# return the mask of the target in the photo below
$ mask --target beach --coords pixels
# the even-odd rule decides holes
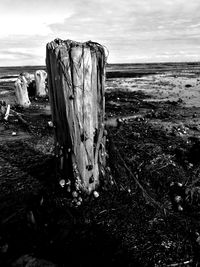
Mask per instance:
[[[54,266],[87,266],[87,255],[95,264],[90,266],[137,266],[182,266],[173,264],[181,264],[191,266],[199,261],[200,242],[197,240],[200,234],[199,221],[200,187],[199,177],[200,159],[200,62],[185,63],[125,64],[108,64],[106,69],[105,86],[105,95],[106,107],[105,124],[108,134],[106,147],[108,156],[106,178],[101,185],[98,198],[87,197],[80,208],[71,207],[71,201],[57,184],[55,170],[56,165],[53,128],[48,124],[52,120],[49,99],[32,98],[30,109],[20,109],[15,107],[14,83],[20,73],[25,71],[33,74],[36,69],[45,69],[45,66],[36,66],[0,68],[0,100],[6,101],[28,123],[23,125],[17,117],[10,116],[8,122],[0,120],[0,199],[1,203],[0,212],[0,266],[22,266],[16,261],[27,254],[36,259],[48,260]],[[174,209],[170,193],[171,183],[181,183],[190,199],[185,201],[182,211]],[[44,203],[41,208],[41,198]],[[70,262],[74,264],[65,265]]]

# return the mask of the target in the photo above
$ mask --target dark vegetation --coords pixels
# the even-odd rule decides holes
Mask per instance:
[[[105,176],[98,191],[100,195],[99,198],[83,196],[83,204],[77,208],[73,203],[73,198],[65,189],[60,187],[56,177],[56,161],[54,156],[53,130],[48,123],[52,117],[41,108],[47,103],[41,99],[33,100],[33,105],[28,111],[16,109],[28,123],[28,127],[14,117],[10,117],[8,122],[1,120],[0,125],[5,137],[1,139],[0,152],[0,266],[199,266],[200,236],[199,212],[200,208],[200,145],[198,121],[200,110],[196,108],[184,108],[181,101],[172,101],[155,103],[150,101],[143,101],[150,97],[141,91],[129,92],[119,90],[106,93],[107,154],[107,166]],[[22,138],[8,140],[7,136],[14,131]]]

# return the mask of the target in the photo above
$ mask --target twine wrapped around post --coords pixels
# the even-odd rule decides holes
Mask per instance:
[[[55,128],[55,140],[57,155],[59,162],[58,170],[69,191],[74,189],[90,193],[98,186],[100,176],[104,176],[105,159],[106,155],[105,148],[105,140],[106,140],[104,128],[105,101],[104,94],[105,72],[105,66],[106,62],[104,49],[100,44],[89,41],[84,43],[81,43],[69,40],[64,41],[57,39],[47,44],[46,51],[46,61],[48,77],[48,84],[53,123]]]

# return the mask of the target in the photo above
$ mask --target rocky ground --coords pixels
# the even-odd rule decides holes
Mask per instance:
[[[11,103],[13,110],[21,116],[11,115],[7,122],[1,119],[0,126],[0,244],[0,266],[144,266],[199,266],[200,238],[200,138],[200,81],[196,73],[188,70],[186,73],[176,71],[130,78],[111,78],[106,80],[106,125],[108,133],[107,147],[108,153],[106,176],[99,189],[99,197],[84,198],[83,204],[76,209],[71,205],[72,197],[62,190],[56,180],[54,151],[53,130],[50,126],[51,117],[48,99],[32,99],[32,107],[26,110],[14,108],[13,83],[5,81],[0,84],[0,98]]]

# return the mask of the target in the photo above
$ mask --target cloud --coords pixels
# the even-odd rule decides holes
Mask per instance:
[[[200,27],[200,23],[198,23],[196,24],[190,25],[187,27],[192,28],[199,28]]]
[[[192,30],[190,25],[196,23],[199,18],[198,8],[200,8],[200,2],[193,0],[189,1],[181,0],[168,0],[164,1],[152,0],[145,0],[125,1],[119,0],[113,5],[111,1],[95,1],[91,2],[85,1],[81,2],[72,16],[66,19],[61,23],[50,24],[49,26],[53,33],[58,34],[63,38],[69,38],[84,41],[91,39],[95,40],[108,46],[110,50],[110,57],[111,61],[115,61],[119,60],[125,49],[130,49],[128,53],[137,53],[140,51],[146,54],[156,47],[160,49],[173,43],[180,40],[179,45],[184,46],[189,42],[193,42],[194,48],[196,45],[194,39],[199,39],[198,30],[194,26]],[[119,56],[117,57],[114,51],[118,51]],[[130,60],[129,56],[126,60]]]
[[[3,62],[2,66],[23,65],[45,65],[45,57],[46,45],[49,40],[48,37],[36,35],[31,37],[31,43],[30,41],[30,37],[25,35],[13,35],[6,38],[0,41],[0,62]]]
[[[6,27],[0,29],[0,52],[6,49],[13,48],[23,49],[29,53],[33,53],[34,63],[37,59],[39,64],[45,61],[45,47],[46,43],[58,37],[64,39],[73,39],[79,41],[93,40],[107,46],[110,52],[109,58],[109,62],[133,62],[144,60],[150,61],[161,58],[168,61],[175,60],[176,54],[180,56],[179,51],[183,51],[182,56],[182,60],[194,60],[199,53],[200,38],[199,27],[199,17],[200,4],[199,0],[132,0],[128,1],[120,0],[115,1],[109,0],[57,0],[56,2],[52,0],[42,1],[36,0],[30,3],[24,0],[1,0],[0,5],[0,23]],[[16,56],[19,60],[19,62],[25,60],[18,54],[19,50],[16,50]],[[170,54],[163,54],[166,50]]]

